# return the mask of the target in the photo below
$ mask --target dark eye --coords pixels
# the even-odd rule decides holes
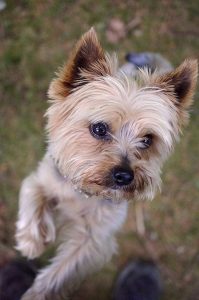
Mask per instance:
[[[108,130],[108,125],[104,122],[99,122],[97,123],[91,124],[89,128],[91,133],[95,138],[100,139],[109,139]]]
[[[153,136],[151,134],[147,134],[149,135],[144,136],[141,142],[140,147],[141,149],[145,149],[149,148],[152,144],[153,140]]]

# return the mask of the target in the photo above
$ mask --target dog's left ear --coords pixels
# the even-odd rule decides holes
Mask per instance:
[[[105,55],[103,50],[98,40],[95,30],[92,27],[89,31],[84,34],[78,42],[72,54],[67,63],[60,71],[55,79],[51,82],[48,93],[49,97],[54,100],[62,100],[76,88],[83,85],[100,76],[104,76],[112,73],[111,69],[111,65],[109,61]]]
[[[192,103],[192,98],[195,91],[197,81],[198,69],[198,61],[194,59],[188,59],[190,60],[185,60],[182,64],[173,71],[170,72],[157,77],[155,81],[156,81],[156,84],[162,88],[164,92],[171,96],[173,100],[174,100],[177,107],[182,110],[186,110]]]

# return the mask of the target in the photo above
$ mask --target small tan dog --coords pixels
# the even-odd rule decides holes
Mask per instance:
[[[195,88],[198,69],[196,60],[186,60],[175,70],[162,75],[156,72],[152,74],[146,70],[139,71],[136,78],[127,77],[124,73],[118,71],[116,58],[105,54],[98,41],[95,31],[91,29],[79,41],[74,52],[67,65],[63,67],[51,84],[49,90],[50,106],[46,114],[47,119],[48,145],[47,152],[36,171],[24,180],[20,193],[20,204],[16,235],[17,243],[17,248],[21,253],[29,258],[34,258],[40,256],[48,245],[56,241],[58,245],[56,255],[52,260],[50,265],[40,271],[32,287],[25,294],[22,300],[47,300],[66,299],[72,288],[88,274],[102,267],[118,249],[114,236],[125,220],[128,200],[135,199],[152,199],[157,189],[160,185],[160,176],[162,164],[170,153],[183,125],[187,123],[188,117],[188,109],[192,102],[192,98]]]

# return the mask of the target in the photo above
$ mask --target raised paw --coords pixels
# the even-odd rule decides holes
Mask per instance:
[[[41,255],[43,252],[45,248],[50,242],[54,242],[55,238],[55,228],[51,216],[46,213],[45,215],[44,213],[41,219],[32,219],[32,221],[28,224],[24,224],[21,219],[17,223],[17,227],[16,238],[17,244],[16,249],[18,250],[25,256],[32,259],[37,257]]]
[[[16,244],[16,249],[20,251],[22,255],[27,257],[31,259],[33,259],[41,255],[43,252],[45,248],[45,244],[44,244],[43,240],[39,240],[33,239],[33,238],[30,234],[19,232],[16,234],[17,246]]]

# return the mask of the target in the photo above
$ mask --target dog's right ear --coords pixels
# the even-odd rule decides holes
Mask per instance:
[[[54,100],[62,100],[76,88],[83,85],[100,76],[105,76],[112,73],[111,69],[111,65],[109,61],[105,55],[103,50],[98,40],[95,30],[92,28],[83,35],[77,44],[73,54],[71,56],[66,65],[57,73],[57,77],[51,82],[48,93],[49,97]]]

